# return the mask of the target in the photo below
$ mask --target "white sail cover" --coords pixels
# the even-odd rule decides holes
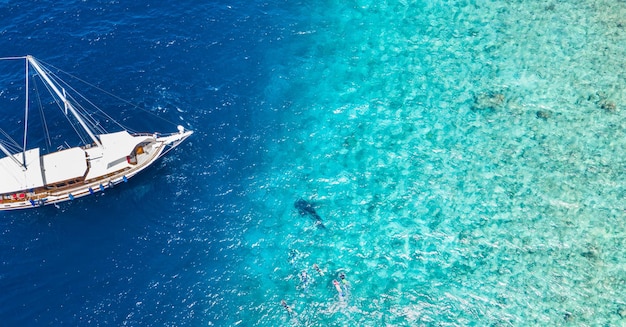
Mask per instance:
[[[45,155],[42,158],[45,181],[48,184],[52,184],[81,177],[86,173],[87,167],[87,163],[84,149],[77,147]]]
[[[38,148],[25,151],[26,165],[27,169],[25,170],[9,157],[0,158],[0,194],[13,193],[43,186],[44,184],[40,162],[39,149]],[[22,153],[13,155],[20,163],[22,160]]]

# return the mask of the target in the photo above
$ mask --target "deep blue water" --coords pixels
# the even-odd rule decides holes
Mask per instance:
[[[231,325],[236,317],[238,297],[232,291],[237,286],[237,247],[250,207],[245,201],[242,181],[254,171],[271,116],[263,113],[263,86],[267,78],[266,51],[282,34],[287,22],[280,17],[292,6],[285,3],[248,2],[148,1],[47,1],[17,2],[10,1],[0,4],[1,56],[31,54],[157,114],[167,120],[196,131],[193,137],[148,171],[126,184],[100,195],[60,206],[22,212],[2,213],[0,245],[0,317],[3,325],[113,325],[152,326],[175,325]],[[117,114],[131,127],[134,120],[149,119],[145,113],[128,111]],[[154,130],[175,131],[175,125],[152,120]]]
[[[132,181],[100,194],[54,207],[0,214],[0,324],[12,326],[43,325],[218,326],[624,326],[626,320],[625,225],[623,153],[626,148],[626,82],[624,75],[626,3],[617,1],[585,0],[576,2],[487,0],[457,1],[356,1],[338,2],[249,1],[243,2],[0,1],[0,57],[31,54],[136,104],[152,114],[95,96],[95,101],[133,129],[174,131],[178,123],[196,132],[188,141]],[[0,92],[0,128],[17,138],[22,117],[9,110],[16,87]],[[317,212],[301,215],[293,205],[302,198]],[[0,68],[3,88],[8,73]]]

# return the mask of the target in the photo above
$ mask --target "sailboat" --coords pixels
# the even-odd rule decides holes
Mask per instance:
[[[25,84],[26,109],[23,145],[19,148],[6,141],[0,141],[0,150],[6,155],[0,159],[0,210],[12,210],[32,208],[54,204],[101,192],[117,184],[125,182],[154,163],[158,159],[179,145],[194,132],[178,124],[177,131],[168,134],[154,133],[137,133],[124,129],[113,132],[107,132],[87,113],[74,95],[70,95],[66,83],[49,68],[33,57],[29,56],[0,58],[0,60],[24,60],[26,73]],[[31,105],[29,99],[29,79],[36,77],[42,81],[65,116],[72,119],[85,136],[85,144],[64,147],[50,153],[43,153],[39,147],[27,149],[28,110]],[[33,77],[29,76],[34,69]]]

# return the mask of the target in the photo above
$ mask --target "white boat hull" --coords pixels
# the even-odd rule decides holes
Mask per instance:
[[[81,178],[69,179],[45,184],[39,187],[5,192],[0,195],[0,211],[34,208],[45,205],[55,204],[76,199],[84,196],[96,194],[116,185],[127,181],[137,174],[150,166],[163,155],[177,146],[194,132],[181,130],[177,133],[164,136],[143,134],[125,137],[126,143],[106,143],[107,137],[102,137],[104,150],[100,146],[81,148],[85,153],[88,168]],[[60,158],[58,163],[66,167],[65,176],[73,176],[70,169],[80,169],[81,165],[75,165]],[[54,176],[63,175],[63,169],[54,167]],[[133,149],[127,153],[120,152],[120,148]],[[41,169],[45,180],[46,175],[45,168],[34,167]],[[136,150],[141,148],[141,154]],[[79,170],[75,175],[82,172]]]

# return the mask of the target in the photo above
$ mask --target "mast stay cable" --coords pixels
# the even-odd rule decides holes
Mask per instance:
[[[144,108],[129,101],[107,91],[74,75],[44,61],[39,59],[37,60],[43,63],[48,67],[51,67],[64,74],[79,81],[104,93],[136,109],[143,111],[148,114],[156,118],[173,125],[178,125],[178,124],[170,120],[164,118]],[[79,93],[74,90],[77,94],[81,94],[80,93]],[[107,114],[103,112],[105,115]],[[63,84],[67,85],[66,83]]]

